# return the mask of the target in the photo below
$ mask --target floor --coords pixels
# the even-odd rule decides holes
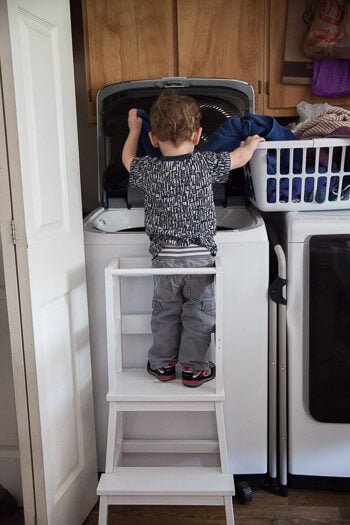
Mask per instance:
[[[234,505],[236,525],[272,525],[307,524],[350,525],[350,493],[315,491],[308,491],[290,490],[288,498],[284,498],[261,490],[254,494],[253,500],[249,505]],[[109,525],[164,525],[219,525],[225,525],[224,509],[220,507],[117,507],[112,507],[109,514]],[[97,525],[98,509],[96,506],[85,525]]]
[[[350,493],[317,491],[290,490],[287,499],[261,490],[254,494],[253,502],[244,506],[238,503],[234,506],[235,514],[235,525],[313,525],[317,524],[338,525],[350,525]],[[224,509],[220,507],[178,507],[160,506],[156,507],[134,506],[120,506],[110,508],[108,525],[225,525]],[[4,525],[23,525],[24,521],[20,512],[15,516],[5,519],[0,517],[0,523]],[[96,505],[84,525],[98,525],[98,506]]]

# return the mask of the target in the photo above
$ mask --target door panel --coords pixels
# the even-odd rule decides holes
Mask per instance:
[[[18,25],[20,40],[20,52],[23,59],[22,64],[22,77],[29,87],[24,93],[24,103],[27,110],[27,118],[28,142],[27,146],[28,150],[30,176],[27,181],[28,189],[32,196],[32,210],[34,222],[32,234],[36,237],[54,233],[68,228],[67,176],[65,162],[64,128],[60,111],[62,107],[62,95],[60,87],[60,67],[58,45],[57,27],[47,22],[34,17],[30,12],[18,9]]]
[[[350,236],[313,236],[310,241],[309,296],[309,407],[311,415],[317,420],[324,423],[350,423],[350,333],[349,329],[350,309]]]
[[[264,0],[245,0],[241,1],[225,0],[177,0],[178,20],[179,75],[191,77],[212,77],[236,79],[246,81],[254,86],[256,101],[256,110],[262,112],[262,95],[259,94],[258,81],[263,79],[264,47]]]
[[[106,85],[124,81],[148,79],[177,75],[176,21],[174,0],[163,0],[155,2],[151,0],[85,0],[83,4],[85,39],[86,67],[88,71],[87,80],[90,87],[90,122],[96,122],[96,111],[95,104],[97,91]]]
[[[32,417],[30,421],[33,447],[33,460],[38,523],[78,525],[82,523],[96,500],[97,477],[86,288],[75,100],[69,6],[69,1],[9,0],[7,5],[13,68],[25,227],[25,238],[18,239],[19,264],[21,268],[20,291],[26,350],[26,366],[29,395],[30,413],[38,412],[38,418]],[[24,242],[28,248],[23,251]]]

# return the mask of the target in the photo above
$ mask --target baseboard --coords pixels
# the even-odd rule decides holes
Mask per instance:
[[[350,491],[350,477],[328,477],[310,476],[296,475],[288,474],[288,487],[291,488],[301,489],[322,490],[347,491]]]

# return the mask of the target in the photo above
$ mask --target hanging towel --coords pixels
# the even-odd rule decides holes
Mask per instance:
[[[326,58],[322,59],[318,59],[314,61],[312,85],[312,93],[316,95],[327,97],[338,97],[350,95],[350,60],[346,59],[339,59]]]

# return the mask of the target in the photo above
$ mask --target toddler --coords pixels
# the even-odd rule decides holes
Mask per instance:
[[[148,135],[153,146],[160,149],[162,156],[158,158],[136,156],[142,121],[137,115],[137,109],[131,109],[128,118],[129,134],[124,146],[122,156],[123,164],[130,173],[129,183],[142,189],[144,194],[145,218],[145,228],[150,240],[150,251],[153,257],[153,267],[162,268],[214,267],[217,248],[214,239],[216,232],[216,216],[213,195],[212,184],[216,182],[225,183],[231,170],[244,166],[263,139],[257,135],[247,138],[243,146],[231,152],[218,153],[194,151],[200,140],[202,130],[200,126],[201,113],[194,99],[167,90],[153,103],[150,113],[151,131]],[[151,325],[153,336],[153,344],[148,353],[147,371],[162,381],[175,380],[175,366],[178,360],[182,367],[182,381],[185,386],[196,387],[215,378],[215,364],[207,360],[207,354],[215,324],[215,295],[213,275],[171,275],[154,277],[154,290]]]

